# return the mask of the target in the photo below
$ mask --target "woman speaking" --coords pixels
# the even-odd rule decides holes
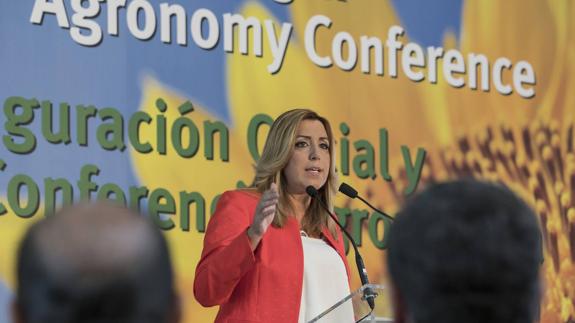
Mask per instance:
[[[306,322],[321,313],[349,293],[349,270],[345,256],[342,234],[321,205],[319,200],[310,198],[306,193],[306,187],[312,185],[319,191],[318,197],[331,209],[336,188],[333,137],[329,122],[311,110],[297,109],[282,113],[272,125],[261,156],[257,164],[253,188],[223,192],[206,231],[201,259],[197,265],[194,286],[195,297],[204,306],[221,305],[215,322]],[[349,305],[326,317],[326,322],[353,322],[353,309]]]

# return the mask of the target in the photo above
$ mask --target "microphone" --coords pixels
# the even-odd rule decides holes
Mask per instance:
[[[339,188],[339,192],[340,192],[349,197],[353,199],[357,198],[359,199],[373,210],[381,214],[392,221],[395,219],[384,212],[378,209],[373,206],[367,201],[360,196],[358,194],[357,190],[356,190],[352,187],[344,182],[342,182]]]
[[[356,265],[359,273],[362,285],[369,284],[369,280],[367,275],[367,271],[365,267],[364,262],[359,252],[356,244],[354,240],[351,236],[339,222],[336,217],[332,213],[324,202],[318,197],[319,193],[315,187],[310,185],[306,187],[306,192],[309,196],[313,198],[317,198],[321,206],[326,210],[329,215],[341,229],[344,234],[346,235],[354,249]],[[366,299],[371,309],[373,310],[375,306],[374,299],[376,295],[370,288],[365,288],[363,292],[364,292],[364,299]]]

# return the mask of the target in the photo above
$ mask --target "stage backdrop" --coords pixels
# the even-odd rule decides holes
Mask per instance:
[[[574,154],[575,64],[575,2],[568,0],[454,0],[437,2],[406,0],[183,1],[131,0],[30,0],[0,2],[0,92],[1,112],[0,181],[0,322],[9,322],[7,305],[14,290],[14,255],[25,228],[62,205],[85,199],[107,198],[138,209],[152,217],[169,238],[187,322],[213,321],[217,308],[204,309],[194,300],[192,286],[206,225],[221,192],[250,184],[257,159],[272,120],[288,108],[303,107],[314,109],[331,120],[337,142],[336,157],[340,179],[351,184],[378,207],[393,215],[406,197],[431,182],[470,176],[505,183],[530,203],[540,217],[545,245],[543,274],[546,283],[542,307],[542,323],[575,321],[575,159]],[[385,249],[388,224],[383,217],[346,198],[337,197],[337,214],[360,244],[372,282],[388,284]],[[354,270],[353,288],[360,286]]]

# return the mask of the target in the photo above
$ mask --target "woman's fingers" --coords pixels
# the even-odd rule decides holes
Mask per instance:
[[[275,213],[276,207],[276,205],[274,204],[269,206],[268,206],[263,209],[262,212],[261,212],[264,217],[265,218]]]
[[[251,232],[256,234],[256,238],[260,238],[267,229],[271,222],[276,211],[278,200],[279,202],[279,194],[277,190],[277,186],[273,182],[271,187],[263,193],[258,204],[251,228]]]
[[[274,199],[273,199],[262,201],[260,203],[261,209],[263,209],[271,205],[276,205],[278,201],[278,199],[276,198]]]
[[[274,205],[278,203],[279,196],[275,184],[272,184],[272,187],[264,192],[259,202],[259,209],[262,210],[267,207],[271,205]]]
[[[261,200],[264,200],[275,199],[279,198],[279,195],[277,191],[269,190],[268,190],[264,192],[261,198]]]

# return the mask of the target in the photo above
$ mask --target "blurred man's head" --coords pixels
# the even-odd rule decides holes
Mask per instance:
[[[174,289],[173,275],[167,245],[161,233],[146,219],[127,209],[104,204],[81,205],[65,209],[58,214],[43,219],[30,228],[20,246],[17,268],[17,293],[14,313],[17,322],[28,323],[53,322],[63,323],[90,322],[132,322],[136,323],[155,322],[175,322],[179,317],[177,299]]]
[[[509,190],[497,185],[472,181],[460,181],[432,186],[409,201],[398,215],[390,233],[388,263],[391,278],[396,289],[396,314],[399,322],[404,321],[418,323],[439,322],[444,323],[467,322],[496,323],[533,322],[539,306],[539,288],[538,271],[541,258],[539,227],[536,217],[529,207]]]

